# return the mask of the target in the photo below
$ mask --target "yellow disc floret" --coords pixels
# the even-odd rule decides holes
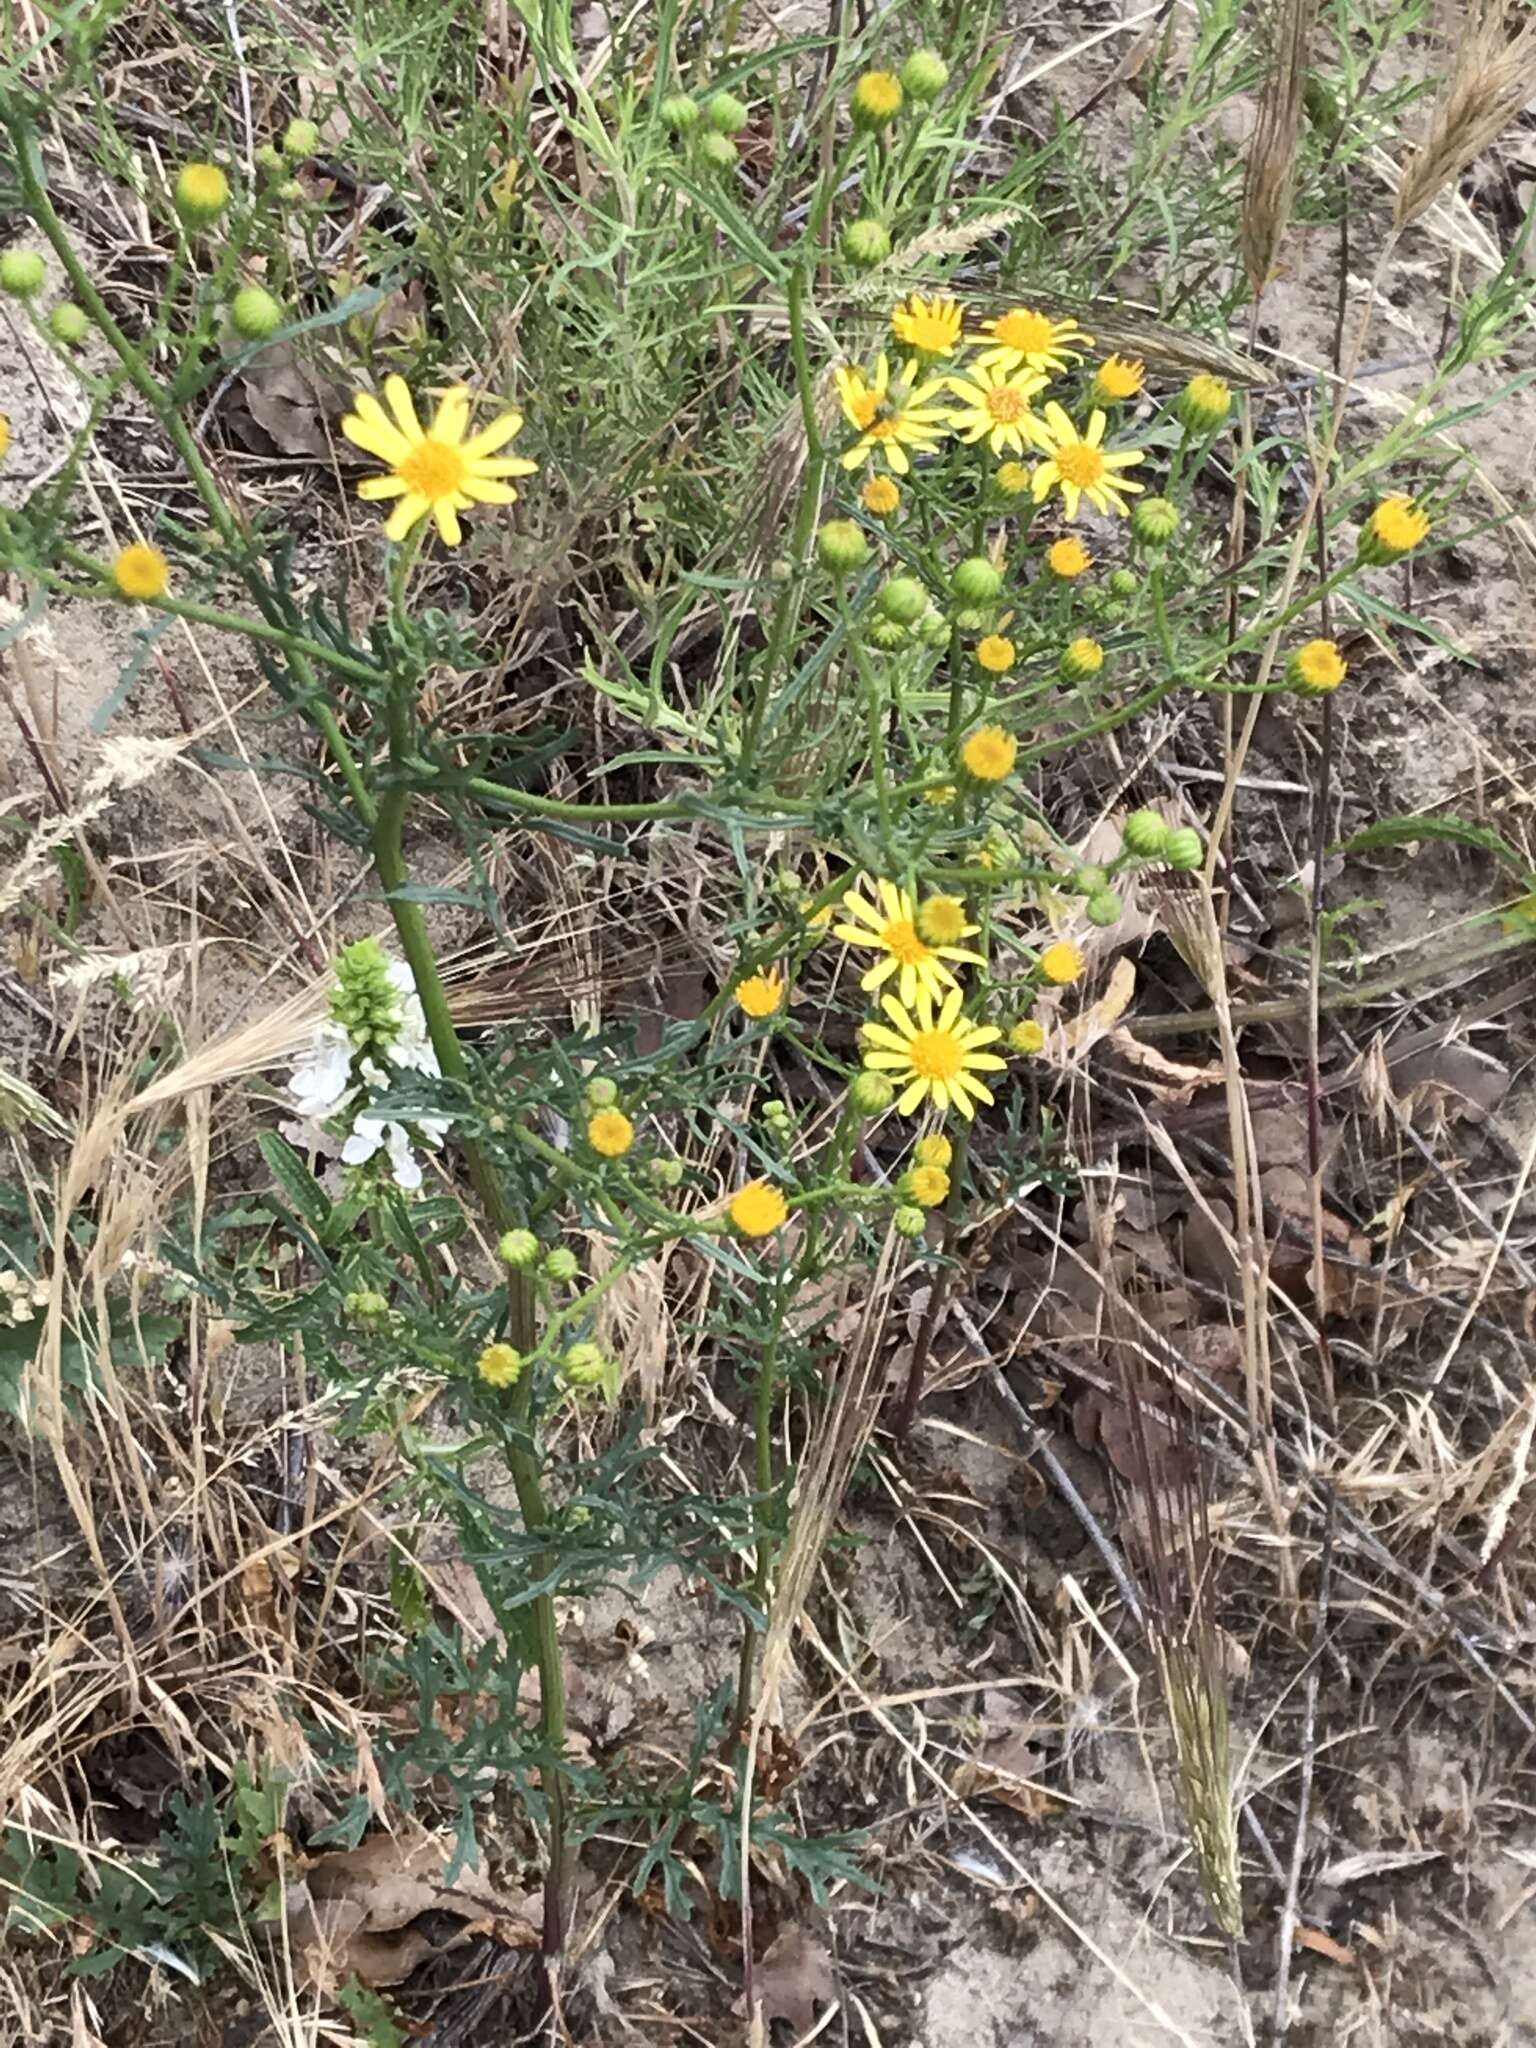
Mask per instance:
[[[152,601],[164,595],[169,586],[169,570],[166,558],[156,547],[143,543],[134,543],[121,550],[114,559],[111,571],[113,585],[120,596],[133,601]]]
[[[741,1234],[751,1237],[767,1236],[781,1227],[788,1215],[787,1203],[781,1191],[766,1181],[755,1179],[742,1187],[730,1201],[728,1212],[733,1225]]]
[[[985,782],[999,782],[1012,772],[1017,754],[1017,742],[1014,736],[998,725],[986,725],[969,735],[961,749],[961,761],[967,772],[977,780]]]

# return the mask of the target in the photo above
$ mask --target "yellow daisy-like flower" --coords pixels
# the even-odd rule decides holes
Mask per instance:
[[[941,1133],[929,1133],[919,1138],[914,1145],[914,1158],[918,1165],[948,1169],[953,1160],[953,1145],[949,1138]]]
[[[1092,337],[1083,331],[1071,317],[1055,320],[1031,308],[1016,308],[985,324],[982,332],[991,340],[977,360],[982,367],[998,365],[1010,371],[1025,368],[1031,371],[1052,374],[1065,369],[1081,351],[1074,344],[1091,345]]]
[[[156,548],[144,543],[134,543],[121,550],[112,562],[111,573],[113,585],[120,596],[133,601],[152,601],[164,595],[169,585],[169,567],[165,556]]]
[[[881,474],[870,477],[865,483],[860,494],[864,510],[877,517],[889,517],[898,510],[901,502],[901,490],[892,477]]]
[[[230,189],[226,174],[216,165],[204,162],[193,162],[183,166],[177,176],[174,187],[174,199],[178,210],[186,220],[195,224],[206,223],[217,217],[229,201]]]
[[[925,1208],[937,1207],[946,1200],[950,1191],[950,1176],[943,1167],[919,1164],[910,1169],[900,1180],[899,1191],[913,1202]]]
[[[926,788],[923,793],[923,801],[936,807],[947,804],[953,800],[956,794],[955,786],[949,782]]]
[[[1042,952],[1038,965],[1040,972],[1047,981],[1058,986],[1070,985],[1081,977],[1085,968],[1084,956],[1076,945],[1069,941],[1061,940],[1053,943]]]
[[[994,480],[997,486],[1006,496],[1013,497],[1022,495],[1030,489],[1031,473],[1027,465],[1015,460],[1002,463],[995,473]]]
[[[929,943],[935,945],[951,945],[978,932],[980,927],[968,920],[963,899],[946,894],[937,894],[926,899],[919,909],[917,921],[920,934]]]
[[[466,438],[471,400],[467,388],[449,389],[439,404],[429,430],[422,429],[409,388],[401,376],[387,376],[382,389],[389,411],[369,392],[355,394],[352,412],[341,421],[342,432],[353,444],[387,465],[390,474],[359,483],[358,496],[369,501],[399,498],[385,525],[386,537],[398,543],[429,512],[445,545],[457,545],[462,537],[458,514],[478,503],[505,505],[516,501],[518,493],[506,479],[536,473],[537,464],[522,458],[495,455],[522,430],[523,415],[509,409],[479,432]]]
[[[1101,445],[1107,416],[1097,408],[1091,413],[1086,431],[1080,434],[1059,404],[1051,401],[1044,407],[1043,429],[1051,449],[1049,459],[1036,467],[1031,485],[1036,502],[1043,501],[1053,488],[1060,487],[1068,517],[1076,520],[1083,496],[1101,513],[1128,514],[1124,492],[1140,493],[1146,486],[1119,473],[1145,459],[1143,450],[1104,451]]]
[[[1015,644],[1003,635],[987,635],[979,642],[975,651],[978,665],[992,673],[1003,674],[1013,665],[1016,653]]]
[[[1055,541],[1046,551],[1046,565],[1054,576],[1063,580],[1071,580],[1083,574],[1091,567],[1093,557],[1076,537],[1068,536]]]
[[[964,327],[964,310],[956,299],[944,297],[925,298],[914,292],[908,300],[894,309],[891,320],[892,331],[902,344],[920,354],[935,356],[951,353],[961,341]]]
[[[1124,402],[1134,397],[1142,390],[1145,377],[1145,365],[1141,360],[1113,353],[1101,363],[1096,370],[1090,392],[1092,402],[1099,404]]]
[[[931,993],[921,990],[914,1005],[905,1006],[888,994],[882,1000],[882,1009],[890,1021],[888,1026],[872,1022],[864,1027],[872,1048],[865,1054],[864,1066],[888,1074],[903,1090],[895,1105],[899,1114],[910,1114],[926,1099],[942,1114],[952,1107],[969,1121],[977,1101],[991,1105],[993,1096],[977,1074],[1004,1069],[1006,1063],[999,1055],[981,1050],[1002,1036],[997,1027],[977,1024],[961,1015],[962,992],[954,987],[936,1013]]]
[[[772,1015],[782,1004],[785,992],[785,982],[777,972],[772,969],[751,975],[739,983],[734,991],[734,998],[739,1008],[750,1018],[760,1020]]]
[[[1033,409],[1032,401],[1047,385],[1048,379],[1038,371],[1026,369],[1015,374],[980,362],[965,373],[948,378],[949,389],[961,404],[947,415],[948,423],[963,443],[974,444],[985,440],[994,456],[1010,451],[1022,455],[1028,445],[1043,451],[1053,447]]]
[[[1362,557],[1379,565],[1393,561],[1417,548],[1428,535],[1431,525],[1430,517],[1409,496],[1395,495],[1383,499],[1376,507],[1367,521],[1361,535],[1360,552]]]
[[[787,1203],[781,1191],[764,1180],[754,1179],[742,1187],[729,1202],[728,1213],[732,1223],[741,1234],[751,1237],[768,1236],[782,1226],[788,1215]]]
[[[844,468],[857,468],[878,450],[890,468],[901,477],[911,472],[909,449],[917,453],[927,452],[943,438],[948,420],[930,402],[945,389],[942,378],[919,384],[917,362],[907,362],[899,379],[893,383],[889,358],[880,354],[872,381],[857,367],[840,366],[834,370],[834,378],[846,418],[859,431],[859,440],[841,457]]]
[[[1333,639],[1315,638],[1297,649],[1292,655],[1288,664],[1288,674],[1293,686],[1303,694],[1328,694],[1343,681],[1347,672],[1347,664]]]
[[[1016,1022],[1009,1031],[1007,1042],[1011,1050],[1022,1055],[1034,1055],[1043,1048],[1045,1041],[1044,1027],[1034,1018],[1025,1018]]]
[[[9,418],[5,413],[0,412],[0,463],[4,460],[10,446],[11,434]]]
[[[634,1141],[634,1127],[631,1121],[623,1112],[613,1108],[598,1110],[590,1117],[586,1129],[587,1141],[597,1153],[608,1158],[620,1158],[630,1150]]]
[[[933,999],[958,983],[950,963],[984,965],[981,955],[947,944],[932,944],[921,935],[913,895],[889,881],[879,880],[873,883],[876,901],[872,902],[854,890],[842,899],[850,922],[834,928],[835,935],[851,945],[876,949],[883,956],[862,976],[860,987],[872,993],[895,975],[898,993],[908,1006],[924,991]]]
[[[981,727],[967,738],[961,749],[961,761],[968,773],[980,782],[999,782],[1012,772],[1017,755],[1017,739],[999,726],[994,724]]]
[[[485,1347],[477,1361],[478,1375],[491,1386],[502,1387],[514,1384],[522,1371],[524,1360],[520,1352],[506,1342],[495,1342]]]

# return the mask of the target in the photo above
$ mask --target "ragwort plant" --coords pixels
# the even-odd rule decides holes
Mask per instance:
[[[516,1784],[545,1839],[545,1953],[563,1948],[571,1854],[596,1826],[643,1817],[673,1906],[687,1910],[678,1826],[714,1827],[728,1878],[745,1829],[816,1883],[854,1866],[753,1807],[749,1773],[723,1802],[700,1788],[712,1748],[737,1755],[755,1708],[756,1655],[792,1516],[773,1421],[787,1379],[816,1391],[833,1369],[826,1333],[796,1310],[830,1271],[871,1271],[892,1254],[937,1267],[985,1193],[969,1153],[981,1131],[1005,1182],[1042,1153],[1026,1077],[1142,876],[1203,870],[1214,855],[1191,817],[1124,809],[1090,861],[1062,838],[1049,796],[1053,763],[1177,697],[1327,696],[1348,674],[1331,618],[1380,609],[1378,572],[1424,546],[1453,465],[1433,452],[1438,389],[1379,449],[1339,454],[1320,511],[1328,568],[1295,545],[1295,444],[1233,436],[1247,359],[1123,311],[1093,303],[1151,207],[1189,255],[1214,235],[1212,211],[1158,200],[1183,134],[1253,62],[1230,9],[1208,8],[1184,88],[1138,139],[1136,194],[1120,214],[1078,190],[1066,131],[967,196],[958,228],[933,227],[988,67],[924,47],[858,73],[836,64],[803,124],[771,90],[802,50],[775,51],[708,78],[664,7],[653,68],[595,95],[557,11],[524,24],[540,77],[569,89],[565,126],[586,161],[580,208],[532,138],[528,98],[490,110],[466,80],[459,134],[433,130],[440,175],[404,196],[433,317],[401,340],[369,325],[391,278],[376,239],[317,314],[287,300],[314,237],[290,175],[320,134],[298,120],[263,148],[253,183],[213,160],[183,164],[166,189],[134,170],[173,253],[159,303],[130,321],[112,308],[58,214],[37,139],[44,106],[11,78],[0,108],[31,245],[0,256],[0,287],[80,381],[89,414],[60,473],[0,523],[0,557],[41,599],[94,599],[243,636],[325,765],[294,761],[325,827],[368,862],[389,926],[339,956],[325,1010],[260,1143],[272,1181],[263,1224],[242,1215],[176,1256],[251,1339],[302,1331],[339,1427],[393,1437],[416,1514],[455,1526],[503,1635],[474,1657],[432,1621],[403,1539],[393,1585],[409,1644],[390,1681],[419,1704],[419,1734],[385,1759],[390,1794],[408,1804],[425,1778],[457,1795],[461,1855],[475,1854],[474,1796],[488,1764]],[[477,875],[494,834],[537,830],[583,855],[623,856],[684,827],[712,849],[735,895],[720,936],[735,964],[713,1000],[643,1053],[630,1033],[460,1032],[410,846],[425,811],[453,822]],[[622,764],[632,785],[663,769],[668,794],[583,802],[528,787],[544,763],[503,732],[452,729],[423,708],[433,670],[495,661],[467,602],[439,605],[441,552],[528,509],[547,541],[553,476],[568,495],[641,505],[655,539],[626,572],[652,651],[640,664],[592,609],[585,682],[654,741]],[[568,1755],[558,1601],[606,1582],[635,1585],[666,1563],[707,1578],[742,1634],[736,1685],[706,1703],[683,1789],[620,1787]],[[668,1491],[632,1430],[589,1458],[550,1454],[572,1405],[627,1406],[619,1359],[596,1339],[601,1305],[626,1276],[682,1241],[712,1265],[716,1348],[751,1375],[752,1491],[732,1500]],[[369,467],[356,495],[380,512],[377,589],[298,594],[289,543],[208,461],[198,423],[220,377],[280,342],[320,351],[353,380],[341,434]],[[681,355],[687,408],[704,417],[719,315],[763,296],[777,309],[722,402],[719,437],[766,419],[755,503],[713,505],[707,475],[666,438],[654,391]],[[90,443],[129,401],[148,412],[182,469],[179,509],[105,556],[84,544],[78,477]],[[482,389],[463,279],[474,265],[538,260],[565,289],[525,294],[533,377],[511,356]],[[968,290],[957,273],[984,243],[1004,281],[1058,248],[1030,200],[1096,208],[1058,289]],[[400,50],[400,124],[427,133],[464,59],[451,38]],[[1238,464],[1257,509],[1257,540],[1234,569],[1218,509]],[[393,160],[360,86],[337,86],[360,162]],[[709,674],[685,681],[670,655],[703,606],[715,608]],[[433,1705],[446,1691],[497,1703],[472,1730],[445,1733]],[[781,149],[747,176],[742,154],[764,114]],[[798,1066],[820,1093],[791,1105],[771,1085]],[[354,1839],[370,1815],[361,1800],[331,1830]],[[518,1703],[527,1666],[540,1675],[536,1718]],[[820,172],[801,190],[796,166],[821,137]],[[851,1000],[856,1041],[829,1026]]]

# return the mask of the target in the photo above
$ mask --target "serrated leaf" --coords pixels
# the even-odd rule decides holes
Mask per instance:
[[[267,1131],[258,1135],[258,1144],[266,1163],[299,1217],[317,1234],[325,1228],[331,1213],[331,1201],[301,1156],[279,1133]]]

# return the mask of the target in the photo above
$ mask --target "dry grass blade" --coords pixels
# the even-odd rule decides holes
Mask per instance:
[[[1454,24],[1455,60],[1436,98],[1427,132],[1415,151],[1405,160],[1393,215],[1397,230],[1416,220],[1483,149],[1520,117],[1536,85],[1536,20],[1529,21],[1512,37],[1507,36],[1504,8],[1495,0],[1473,0],[1459,24]]]
[[[1251,291],[1257,298],[1270,278],[1278,246],[1289,222],[1295,187],[1299,130],[1307,73],[1308,50],[1317,15],[1317,0],[1275,0],[1269,12],[1270,48],[1256,127],[1246,164],[1241,227],[1242,254]]]

